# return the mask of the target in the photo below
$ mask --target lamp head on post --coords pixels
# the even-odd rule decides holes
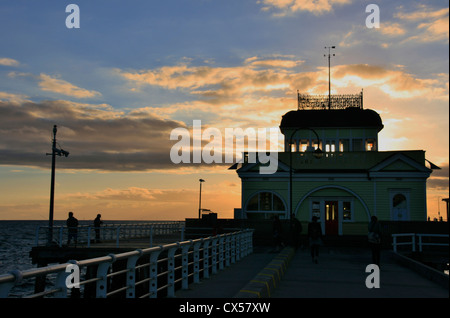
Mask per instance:
[[[320,159],[323,157],[323,152],[318,146],[318,148],[314,150],[313,155],[315,158]]]

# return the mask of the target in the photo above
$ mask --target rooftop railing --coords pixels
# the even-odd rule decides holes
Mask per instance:
[[[298,110],[304,110],[309,109],[314,110],[337,109],[345,109],[350,107],[354,107],[358,108],[363,109],[363,94],[362,90],[360,94],[351,94],[329,95],[314,95],[302,94],[298,93]]]

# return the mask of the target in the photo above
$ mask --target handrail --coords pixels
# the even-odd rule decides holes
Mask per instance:
[[[398,246],[407,245],[411,245],[412,252],[416,252],[416,236],[418,239],[418,244],[419,252],[423,252],[423,246],[449,246],[449,243],[429,242],[423,242],[423,237],[438,237],[449,238],[449,234],[426,234],[418,233],[420,234],[414,233],[402,233],[398,234],[392,234],[393,240],[393,244],[392,242],[394,252],[398,252]],[[402,242],[398,242],[397,237],[411,237],[411,241]]]
[[[161,296],[174,297],[176,288],[188,289],[189,283],[198,283],[201,277],[206,278],[220,270],[238,261],[253,252],[253,230],[247,229],[241,231],[163,245],[116,254],[110,254],[106,256],[31,269],[20,271],[14,271],[0,276],[0,299],[9,297],[12,289],[26,279],[49,275],[53,275],[53,286],[48,290],[23,296],[28,298],[43,297],[67,298],[70,290],[73,297],[74,288],[68,287],[66,281],[70,274],[67,270],[70,266],[77,266],[80,273],[85,272],[84,277],[79,280],[80,293],[87,297],[106,298],[118,294],[128,298],[138,298],[145,297],[156,298]]]
[[[116,241],[116,247],[119,247],[120,241],[135,238],[149,238],[149,246],[152,246],[153,242],[153,237],[156,235],[175,234],[181,234],[180,240],[184,240],[184,221],[153,221],[148,223],[127,223],[107,224],[97,228],[91,225],[81,225],[77,227],[77,246],[91,247],[91,243],[95,240],[96,236],[94,230],[100,229],[100,239],[103,241]],[[67,242],[69,231],[68,226],[54,226],[53,229],[59,235],[53,235],[53,237],[58,239],[53,243],[61,247]],[[36,228],[35,239],[35,246],[45,245],[47,244],[48,232],[50,228],[47,226],[39,226]],[[75,244],[72,239],[72,244]]]

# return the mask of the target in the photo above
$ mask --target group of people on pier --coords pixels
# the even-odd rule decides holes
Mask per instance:
[[[319,222],[317,216],[313,216],[311,221],[308,225],[307,237],[312,261],[316,264],[318,264],[319,250],[320,246],[323,245],[323,236],[321,226]],[[381,244],[381,227],[376,216],[372,216],[368,226],[368,244],[371,250],[372,256],[372,263],[380,266]],[[301,245],[300,235],[302,231],[302,226],[299,220],[294,216],[292,216],[290,224],[290,242],[295,249],[298,249]],[[282,233],[282,225],[278,216],[274,216],[273,221],[273,232],[274,244],[277,251],[285,244]]]
[[[73,212],[69,212],[68,214],[68,218],[66,221],[66,225],[68,229],[68,234],[67,245],[69,248],[72,238],[74,241],[75,247],[77,246],[78,236],[78,227],[79,223],[77,219],[77,218],[74,217]],[[97,215],[93,222],[94,227],[95,231],[95,242],[98,243],[100,242],[100,227],[103,222],[101,219],[101,214],[97,214]]]

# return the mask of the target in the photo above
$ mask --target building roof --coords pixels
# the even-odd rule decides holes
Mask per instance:
[[[282,132],[286,129],[302,127],[309,128],[334,128],[338,127],[343,128],[355,128],[359,127],[370,128],[377,128],[379,132],[384,127],[381,118],[378,113],[370,109],[363,109],[352,107],[350,108],[342,109],[320,110],[300,110],[290,111],[284,115],[282,117],[280,128]]]
[[[313,152],[292,152],[292,167],[294,172],[323,173],[338,172],[342,173],[379,171],[390,172],[426,172],[430,174],[431,170],[425,166],[425,152],[421,150],[414,150],[410,151],[390,151],[376,152],[374,151],[360,152],[325,153],[321,159],[314,158]],[[278,152],[276,158],[278,165],[279,171],[289,171],[290,161],[290,152]],[[259,171],[259,163],[245,163],[237,172],[250,171],[256,172]]]

